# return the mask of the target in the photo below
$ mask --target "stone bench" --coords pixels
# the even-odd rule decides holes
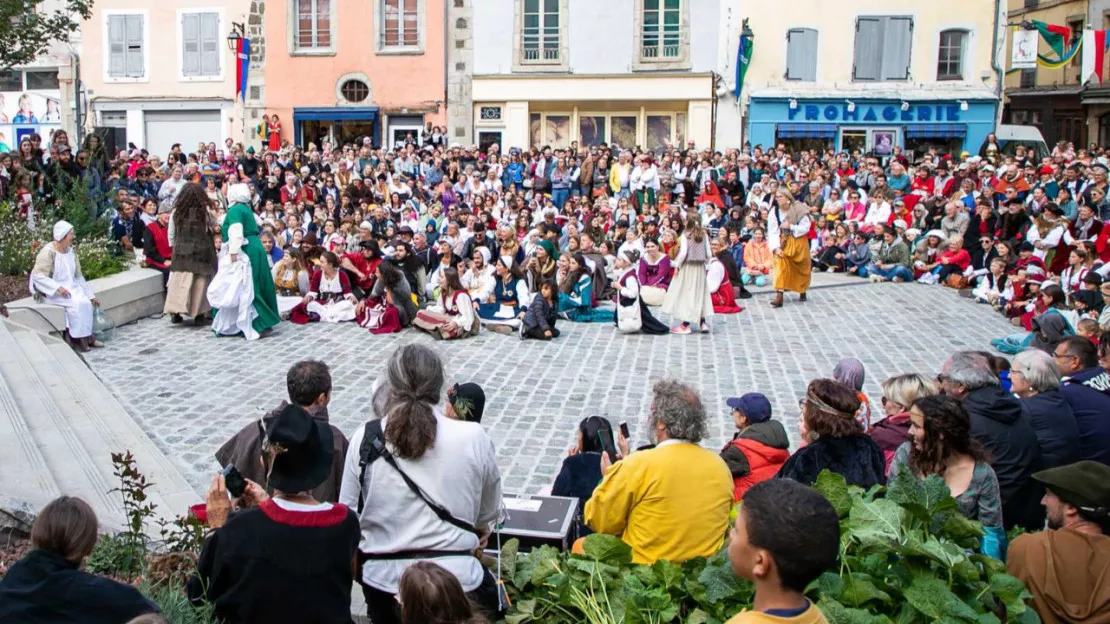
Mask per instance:
[[[161,313],[164,305],[164,292],[161,272],[148,268],[137,268],[106,277],[88,281],[89,285],[102,307],[117,326],[129,323],[145,317]],[[62,333],[65,329],[65,316],[64,309],[53,304],[36,302],[31,296],[5,304],[11,319],[28,327],[47,334]]]

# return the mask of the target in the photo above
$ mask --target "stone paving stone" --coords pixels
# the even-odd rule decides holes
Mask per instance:
[[[563,336],[549,344],[486,332],[461,342],[438,342],[412,329],[398,335],[375,336],[351,324],[294,326],[285,322],[273,336],[251,343],[235,338],[215,338],[209,330],[169,324],[168,318],[143,320],[120,328],[106,348],[90,352],[85,359],[159,447],[176,463],[187,480],[202,494],[217,466],[212,454],[230,436],[286,398],[284,375],[294,361],[312,356],[330,364],[335,386],[330,410],[332,422],[350,436],[365,422],[371,385],[396,346],[415,342],[432,346],[444,357],[451,382],[475,381],[484,387],[488,400],[483,424],[495,443],[506,490],[533,492],[549,487],[582,418],[594,414],[629,423],[636,444],[644,443],[643,422],[649,406],[651,383],[665,377],[675,377],[698,388],[711,419],[706,447],[720,448],[734,432],[724,399],[750,391],[763,391],[796,443],[799,401],[810,378],[829,376],[839,357],[856,356],[867,366],[865,390],[879,410],[880,382],[891,375],[914,371],[933,376],[946,357],[958,349],[989,349],[989,339],[1014,332],[1012,326],[986,306],[975,304],[948,289],[914,284],[876,284],[824,274],[814,276],[816,286],[803,306],[788,294],[786,307],[774,311],[763,294],[744,302],[748,309],[740,314],[714,317],[710,335],[672,336],[623,336],[610,325],[559,322]]]

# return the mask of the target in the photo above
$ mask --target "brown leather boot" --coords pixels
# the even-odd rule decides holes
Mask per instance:
[[[784,303],[784,295],[783,291],[776,291],[775,299],[770,302],[771,307],[776,308],[781,308]]]

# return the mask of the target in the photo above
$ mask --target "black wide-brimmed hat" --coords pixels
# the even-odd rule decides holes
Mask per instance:
[[[288,493],[295,493],[314,489],[326,480],[331,470],[334,454],[333,435],[330,425],[316,420],[304,409],[296,405],[288,405],[275,415],[264,419],[265,443],[278,449],[268,480],[268,487]]]

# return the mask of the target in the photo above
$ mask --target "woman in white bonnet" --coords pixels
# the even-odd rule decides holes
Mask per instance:
[[[74,349],[80,352],[88,351],[90,347],[100,347],[105,346],[93,336],[93,310],[99,303],[83,276],[78,258],[73,249],[74,227],[64,220],[56,223],[53,229],[53,242],[46,244],[38,253],[30,278],[31,294],[38,300],[65,308],[67,339]]]

